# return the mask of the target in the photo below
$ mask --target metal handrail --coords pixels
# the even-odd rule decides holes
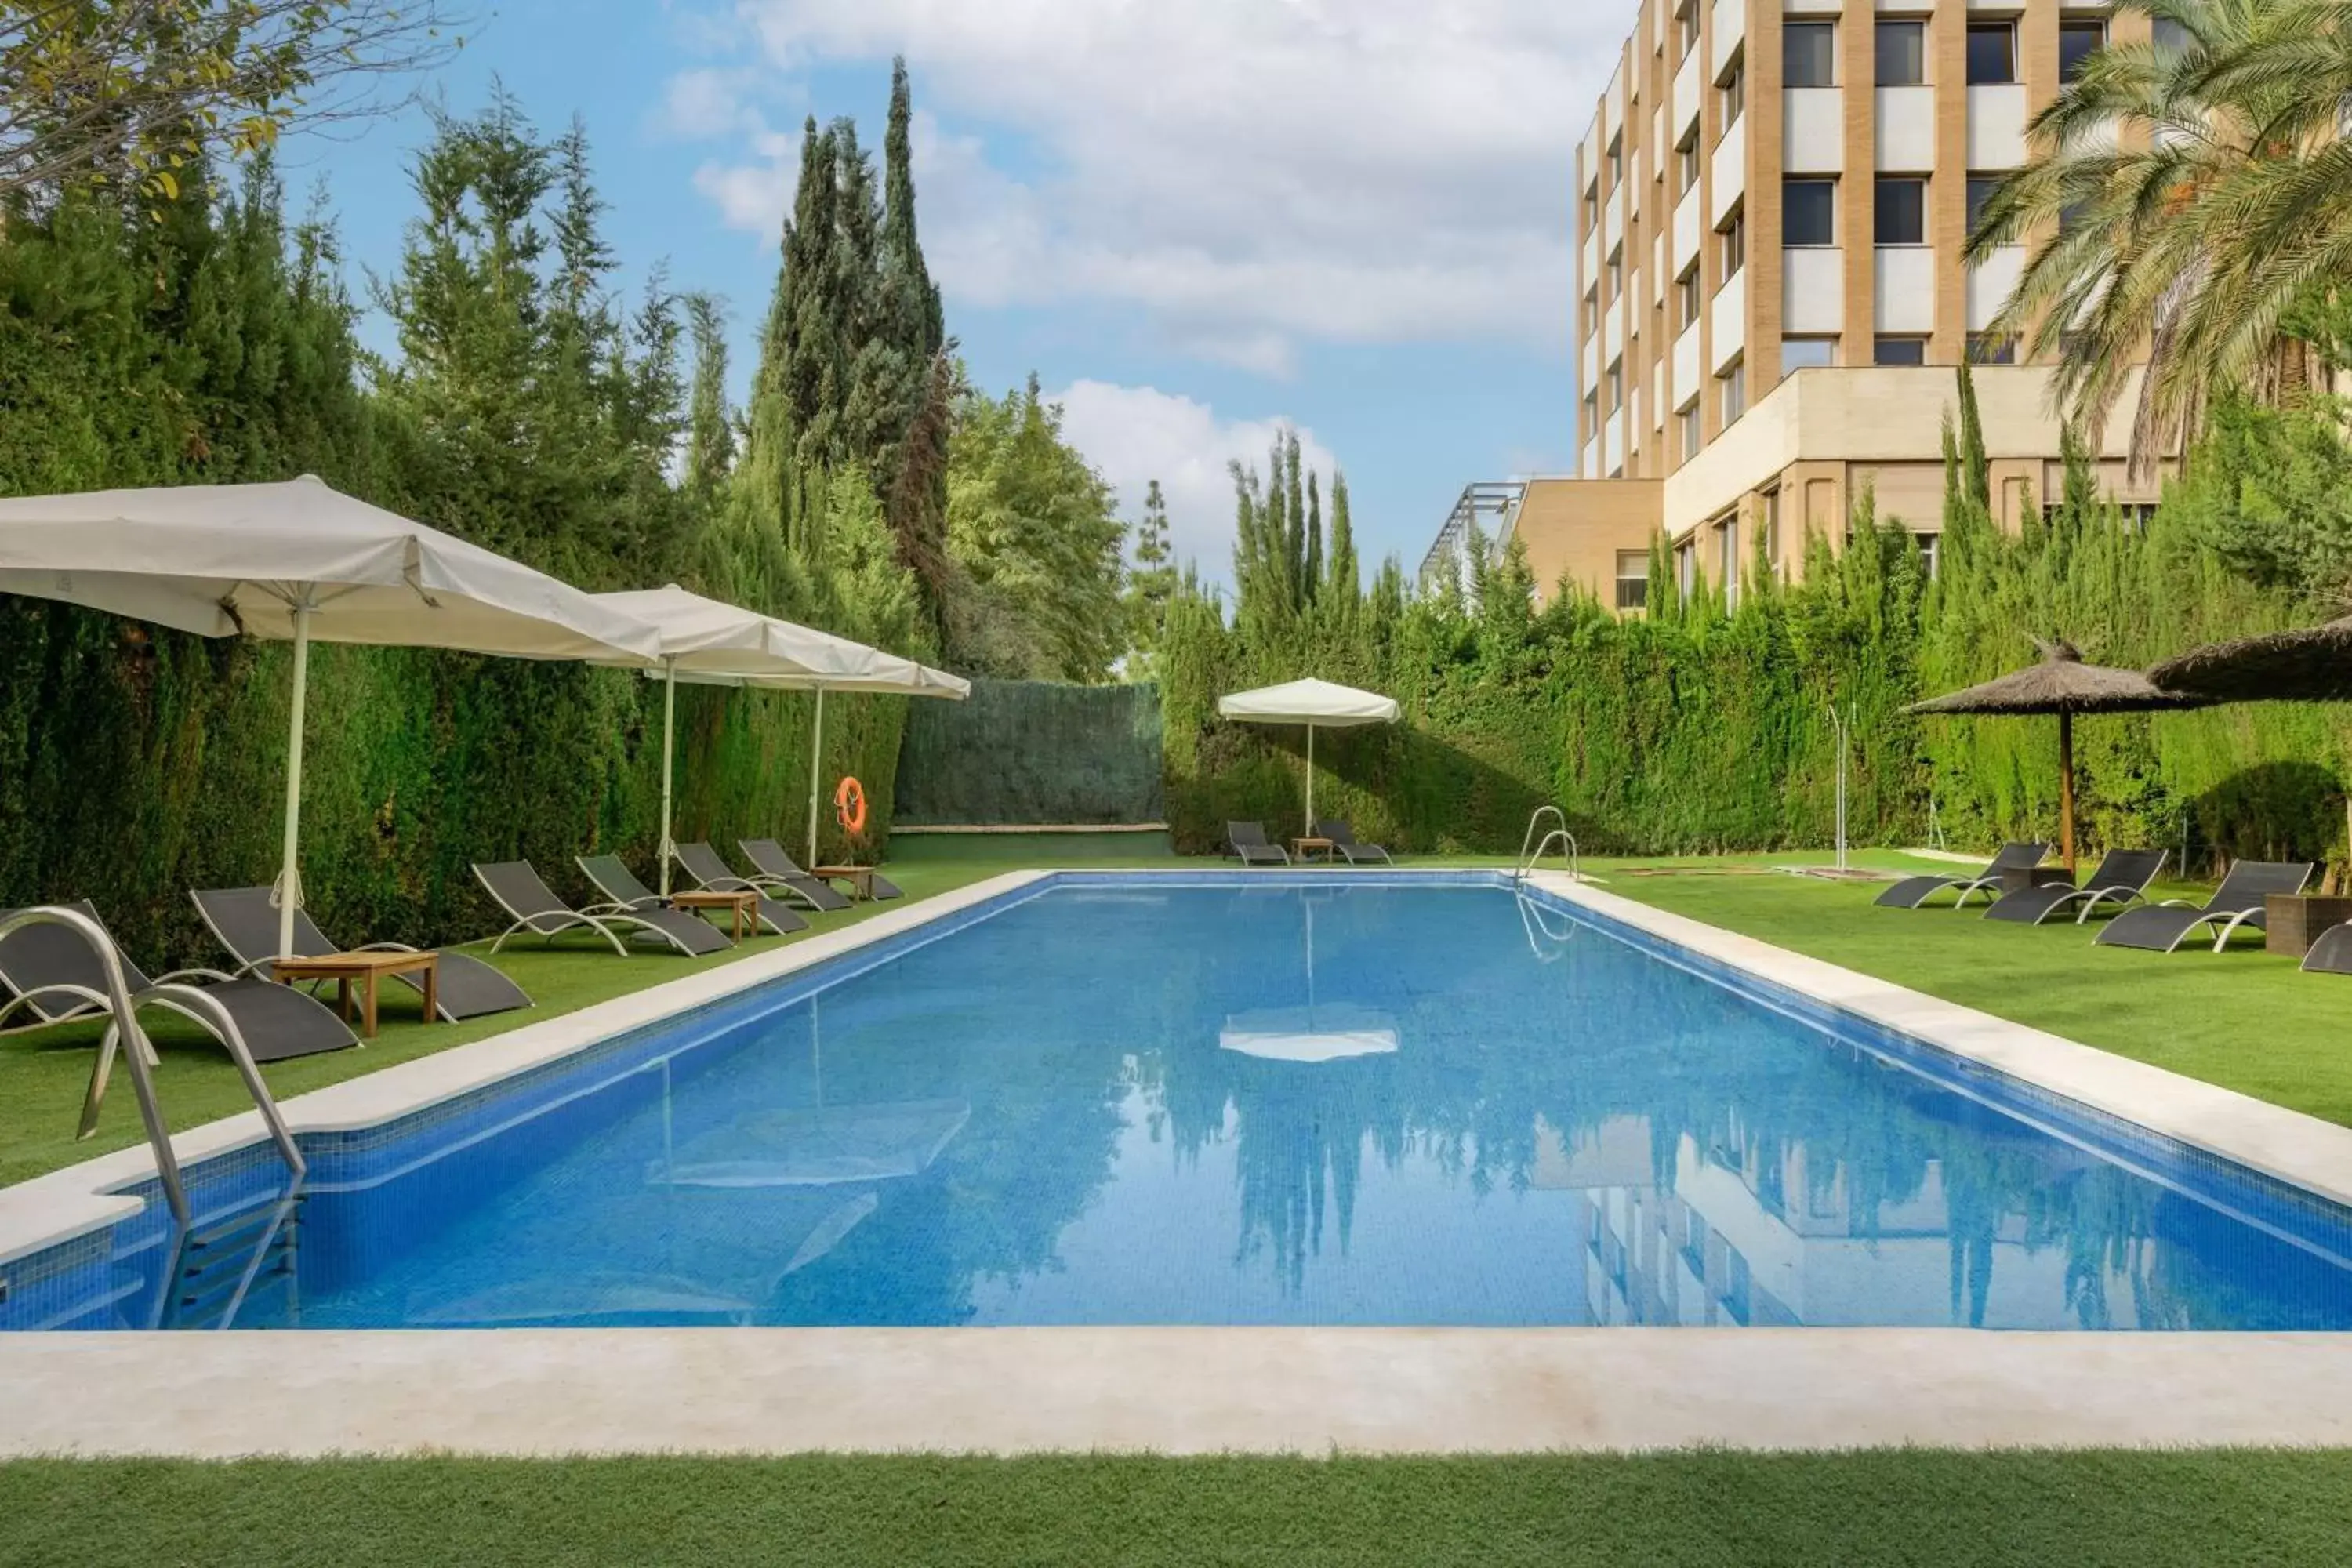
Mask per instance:
[[[1557,805],[1548,805],[1539,807],[1531,815],[1513,876],[1515,881],[1524,881],[1545,854],[1556,845],[1560,846],[1571,880],[1581,880],[1580,865],[1580,854],[1574,837],[1569,828],[1564,811]],[[1538,838],[1538,827],[1548,816],[1557,820],[1558,826]]]
[[[37,924],[59,924],[81,937],[97,955],[107,984],[103,1002],[113,1017],[93,1071],[86,1105],[93,1107],[103,1095],[103,1082],[118,1041],[125,1043],[142,1121],[173,1218],[184,1226],[189,1223],[190,1212],[184,1184],[160,1108],[150,1067],[154,1051],[139,1026],[132,996],[125,981],[120,956],[101,925],[78,910],[56,907],[32,907],[0,917],[0,942],[19,930]]]

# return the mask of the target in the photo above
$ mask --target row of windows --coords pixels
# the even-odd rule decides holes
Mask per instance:
[[[1880,175],[1873,181],[1872,241],[1880,247],[1919,246],[1927,243],[1928,180],[1920,176]],[[1794,247],[1831,247],[1839,244],[1836,218],[1837,179],[1826,177],[1790,177],[1782,182],[1782,244]],[[2002,176],[1971,174],[1966,181],[1966,225],[1972,232]]]
[[[1927,23],[1920,19],[1882,19],[1874,24],[1874,85],[1885,87],[1925,85],[1927,79]],[[1836,87],[1835,22],[1790,22],[1783,26],[1783,80],[1790,88]],[[2019,51],[2014,20],[1970,22],[1966,27],[1965,78],[1969,85],[2003,84],[2017,81]],[[2095,18],[2063,18],[2059,28],[2059,68],[2062,81],[2076,80],[2091,57],[2106,43],[2106,23]],[[2153,23],[2153,42],[2159,50],[2180,50],[2191,41],[2179,23],[2157,18]]]

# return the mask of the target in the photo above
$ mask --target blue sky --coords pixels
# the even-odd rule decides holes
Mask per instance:
[[[802,117],[853,115],[878,154],[892,54],[908,56],[916,92],[919,208],[927,250],[975,381],[1002,391],[1034,371],[1066,404],[1071,437],[1116,485],[1131,517],[1151,477],[1167,486],[1180,551],[1223,577],[1232,532],[1226,457],[1260,453],[1281,425],[1297,426],[1314,460],[1347,469],[1365,554],[1397,552],[1413,565],[1464,482],[1568,468],[1572,439],[1568,183],[1573,146],[1625,19],[1504,0],[1462,0],[1441,15],[1412,0],[1194,0],[1168,8],[1115,0],[719,0],[716,5],[506,0],[425,89],[462,113],[480,107],[497,79],[548,132],[584,115],[628,288],[663,261],[673,287],[716,289],[731,303],[739,390],[775,274],[775,223],[789,200]],[[289,185],[323,182],[353,267],[389,272],[413,207],[406,169],[427,128],[415,110],[288,148]]]

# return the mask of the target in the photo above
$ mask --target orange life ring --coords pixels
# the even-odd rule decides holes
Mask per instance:
[[[867,806],[863,786],[855,776],[844,776],[840,782],[835,795],[837,819],[844,829],[852,836],[862,835],[867,821]]]

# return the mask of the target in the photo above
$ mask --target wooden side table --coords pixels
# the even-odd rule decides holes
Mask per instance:
[[[2306,955],[2320,933],[2333,927],[2352,921],[2352,897],[2273,893],[2265,899],[2265,951],[2299,959]]]
[[[761,894],[755,889],[728,890],[701,890],[675,892],[669,896],[671,909],[682,911],[695,911],[714,909],[732,910],[732,938],[739,942],[744,939],[748,922],[755,929]]]
[[[2047,886],[2074,886],[2074,875],[2061,866],[2026,868],[2006,868],[2000,874],[1999,884],[2003,893],[2021,891]]]
[[[837,865],[815,867],[811,874],[821,879],[849,882],[854,898],[870,901],[874,899],[873,881],[875,868],[866,866]]]
[[[1323,837],[1305,836],[1291,838],[1289,842],[1293,858],[1303,863],[1309,859],[1312,852],[1319,850],[1324,860],[1328,862],[1335,858],[1337,847],[1334,840]]]
[[[387,976],[421,973],[425,1021],[437,1022],[437,952],[374,951],[276,960],[270,967],[278,982],[332,980],[337,984],[340,1013],[346,1023],[352,1022],[354,981],[358,983],[362,1003],[362,1037],[373,1038],[377,1033],[380,983]]]

